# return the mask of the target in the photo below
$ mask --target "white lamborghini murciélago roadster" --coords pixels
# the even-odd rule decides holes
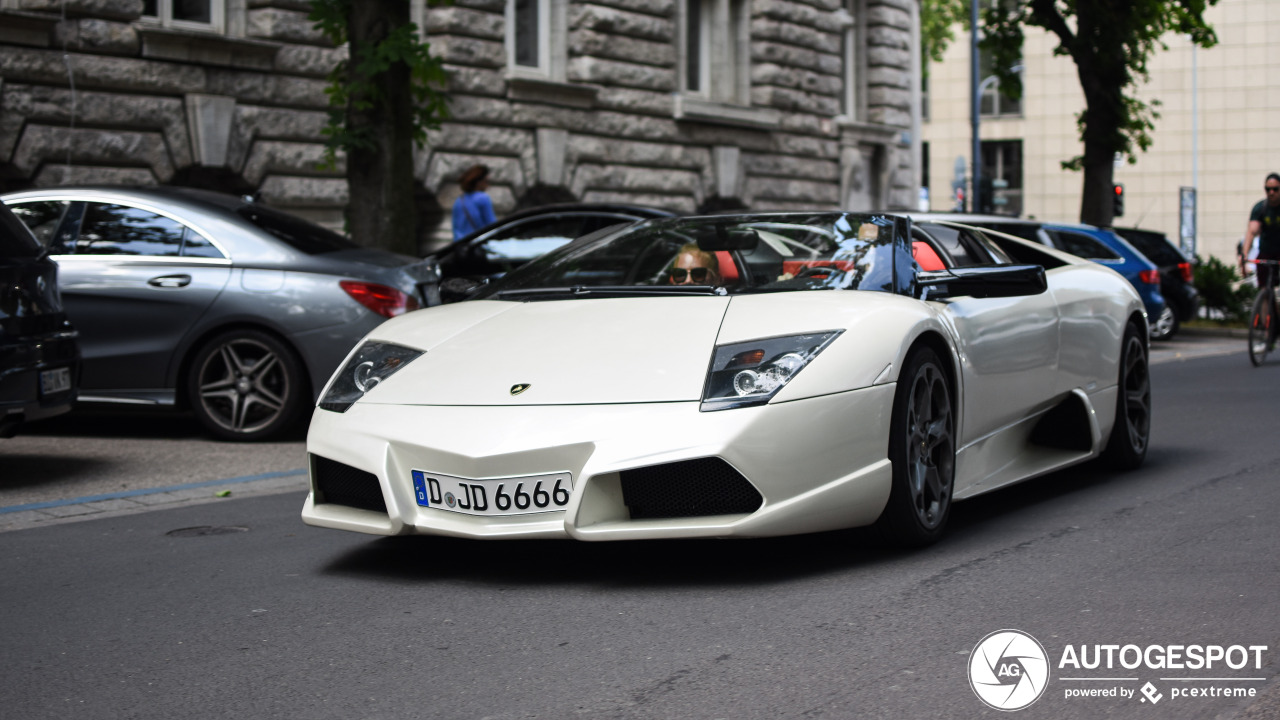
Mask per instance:
[[[311,489],[301,515],[311,525],[385,535],[413,533],[475,538],[573,538],[581,540],[774,536],[875,524],[901,545],[926,545],[942,534],[953,502],[1103,455],[1120,468],[1138,467],[1145,456],[1150,426],[1146,316],[1131,285],[1110,269],[1017,239],[946,222],[913,223],[905,216],[838,213],[789,213],[648,220],[587,235],[479,289],[468,301],[407,314],[376,327],[350,355],[322,393],[308,435]]]

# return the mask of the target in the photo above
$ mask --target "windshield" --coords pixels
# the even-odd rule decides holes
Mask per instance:
[[[699,290],[713,294],[842,289],[894,291],[894,246],[906,238],[906,220],[892,216],[842,213],[773,214],[680,218],[656,220],[585,236],[518,269],[477,293],[476,297],[554,296],[557,289],[591,295],[591,287],[615,292],[696,294]]]

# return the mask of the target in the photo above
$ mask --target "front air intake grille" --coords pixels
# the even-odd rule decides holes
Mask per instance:
[[[316,503],[325,503],[387,513],[385,502],[377,476],[373,474],[321,456],[312,455],[312,465],[316,494]]]
[[[763,504],[763,497],[745,478],[726,462],[718,458],[703,458],[624,471],[620,473],[624,501],[629,509],[631,519],[672,518],[752,513]]]

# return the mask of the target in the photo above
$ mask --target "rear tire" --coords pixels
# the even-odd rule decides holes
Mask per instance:
[[[950,513],[954,481],[955,454],[953,401],[942,362],[932,349],[923,348],[911,354],[899,379],[894,401],[889,447],[893,478],[890,498],[876,526],[890,542],[905,547],[922,547],[933,543],[942,535]]]
[[[1130,321],[1122,340],[1115,417],[1107,445],[1103,453],[1104,459],[1116,469],[1127,470],[1135,469],[1143,463],[1149,443],[1151,408],[1151,392],[1147,348],[1139,328]]]
[[[1274,324],[1276,319],[1272,316],[1271,305],[1268,301],[1267,292],[1263,290],[1257,294],[1250,317],[1250,323],[1248,331],[1248,346],[1250,362],[1256,367],[1261,365],[1271,350],[1274,339]]]
[[[270,438],[291,427],[298,415],[306,391],[303,367],[291,348],[271,334],[251,329],[239,329],[225,332],[214,337],[202,346],[193,358],[187,380],[187,397],[198,420],[213,434],[222,439],[240,441],[256,441]]]
[[[1171,339],[1178,332],[1180,325],[1177,315],[1171,306],[1166,305],[1161,314],[1152,328],[1151,339],[1156,340],[1163,341]]]

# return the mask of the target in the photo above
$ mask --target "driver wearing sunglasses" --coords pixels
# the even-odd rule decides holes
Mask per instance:
[[[671,285],[686,285],[717,286],[722,283],[721,277],[718,271],[718,262],[714,254],[700,249],[696,244],[686,244],[680,248],[674,263],[668,272],[667,283]]]

